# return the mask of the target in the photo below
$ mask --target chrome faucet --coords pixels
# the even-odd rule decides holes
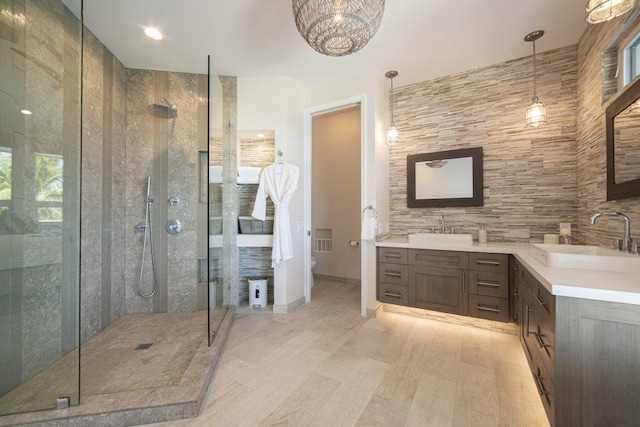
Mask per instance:
[[[602,216],[621,217],[624,221],[624,226],[622,243],[621,247],[616,247],[616,249],[621,250],[625,252],[632,252],[632,243],[630,235],[630,222],[629,218],[625,215],[621,213],[615,212],[600,212],[593,215],[590,220],[591,225],[595,225],[596,219]]]

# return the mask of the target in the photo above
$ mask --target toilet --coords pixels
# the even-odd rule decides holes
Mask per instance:
[[[311,261],[310,266],[311,270],[310,277],[310,287],[314,287],[314,281],[313,274],[313,270],[316,265],[317,260],[315,256],[311,256]]]

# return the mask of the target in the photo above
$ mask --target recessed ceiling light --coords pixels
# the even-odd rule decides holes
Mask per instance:
[[[20,110],[21,113],[25,115],[31,115],[32,113],[31,111],[26,109],[24,109]]]
[[[145,27],[143,33],[148,37],[154,40],[162,40],[164,37],[162,33],[157,29],[153,27]]]
[[[265,136],[266,135],[262,133],[258,133],[257,135],[256,133],[256,137],[260,138],[264,138]]]

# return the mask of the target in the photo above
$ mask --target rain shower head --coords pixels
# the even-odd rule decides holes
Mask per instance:
[[[172,119],[177,117],[177,107],[171,104],[163,97],[160,102],[149,105],[147,109],[150,114],[156,117],[166,119]]]

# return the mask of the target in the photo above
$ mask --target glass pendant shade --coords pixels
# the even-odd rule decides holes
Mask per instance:
[[[399,133],[395,125],[396,124],[391,123],[393,124],[389,127],[387,134],[387,145],[389,146],[393,146],[398,144],[399,140]]]
[[[380,25],[384,11],[385,0],[292,0],[293,12],[297,29],[300,34],[315,51],[330,56],[343,56],[351,54],[363,48],[376,33]]]
[[[533,95],[531,103],[527,109],[526,118],[526,128],[537,128],[545,124],[547,120],[546,108],[543,103],[539,101],[536,90],[537,86],[536,81],[536,55],[535,42],[544,35],[544,30],[536,30],[526,35],[524,40],[528,42],[532,42],[533,52],[532,60],[533,64]]]
[[[390,78],[391,85],[389,95],[390,125],[387,132],[387,145],[391,147],[397,145],[399,142],[399,131],[395,125],[393,108],[394,98],[393,79],[398,76],[398,72],[394,70],[386,72],[385,77]]]
[[[526,114],[526,127],[537,128],[547,122],[546,108],[542,102],[541,103],[536,95],[532,100],[532,102],[529,107]]]
[[[589,0],[586,6],[587,15],[586,19],[588,23],[593,24],[604,22],[622,15],[630,11],[636,6],[637,0]]]

